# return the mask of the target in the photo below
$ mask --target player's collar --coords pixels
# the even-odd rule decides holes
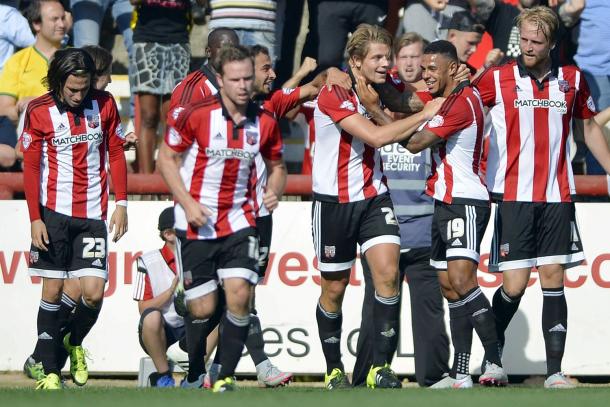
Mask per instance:
[[[209,63],[205,63],[207,64],[202,65],[200,69],[200,70],[207,78],[214,87],[218,90],[220,89],[218,82],[217,83],[216,73],[215,71]]]
[[[60,99],[54,92],[50,92],[52,97],[60,114],[68,112],[68,111],[74,114],[78,114],[82,113],[85,108],[92,109],[91,94],[91,90],[87,95],[83,101],[79,106],[74,108],[70,106],[66,103],[60,100]]]
[[[270,97],[272,92],[265,94],[259,93],[261,94],[256,94],[252,99],[252,100],[257,106],[262,107],[266,100],[268,100]]]
[[[522,60],[522,56],[519,56],[516,61],[520,76],[524,78],[529,76],[535,79],[530,73],[524,65]],[[551,73],[546,78],[553,77],[557,77],[559,69],[559,64],[557,60],[551,56]]]
[[[468,81],[461,81],[463,82],[459,82],[457,86],[452,90],[451,94],[455,94],[459,92],[470,85],[470,82]]]
[[[236,125],[237,127],[241,127],[247,122],[255,122],[258,114],[261,108],[251,100],[248,103],[246,110],[246,121]],[[221,96],[220,92],[215,95],[219,101],[221,105],[222,111],[223,116],[228,120],[232,121],[233,120],[224,103]]]

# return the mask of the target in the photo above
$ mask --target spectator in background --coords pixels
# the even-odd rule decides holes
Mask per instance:
[[[14,165],[16,157],[14,148],[17,142],[16,125],[19,119],[19,114],[24,111],[29,101],[47,91],[41,80],[47,75],[48,61],[60,47],[67,29],[64,8],[60,2],[55,0],[34,0],[28,7],[26,13],[28,20],[36,35],[34,44],[12,55],[5,63],[0,78],[0,167],[9,168]]]
[[[35,38],[31,30],[27,20],[16,8],[8,5],[0,4],[0,71],[1,71],[7,59],[12,56],[16,48],[24,48],[33,45]]]
[[[598,112],[610,107],[610,45],[610,30],[608,25],[610,20],[610,5],[607,0],[587,0],[581,16],[580,30],[578,38],[578,48],[575,59],[586,78],[590,88],[592,97]],[[604,174],[605,172],[589,151],[587,157],[587,174]],[[573,3],[578,0],[572,0]]]
[[[75,47],[82,47],[86,45],[100,45],[100,33],[105,13],[110,7],[114,23],[118,31],[122,34],[124,46],[130,59],[133,51],[133,34],[131,24],[132,16],[134,8],[129,0],[69,0],[74,21],[73,32],[73,42]],[[132,93],[130,96],[130,104],[129,115],[130,119],[134,119],[134,97]],[[133,83],[134,72],[130,69],[128,78],[131,87]],[[132,68],[131,65],[127,68]]]
[[[466,64],[471,55],[475,53],[478,45],[480,44],[485,27],[477,23],[468,11],[454,13],[450,20],[440,27],[447,29],[447,40],[453,44],[456,48],[458,57],[461,63]],[[475,67],[469,66],[470,69],[476,71]]]
[[[187,104],[191,104],[218,93],[219,87],[216,78],[218,67],[218,56],[221,49],[225,46],[234,46],[239,45],[239,40],[234,30],[222,27],[212,30],[208,35],[205,51],[207,59],[206,63],[183,79],[173,90],[171,96],[169,110],[171,112],[177,107],[183,107]]]
[[[405,86],[412,88],[417,91],[423,91],[428,89],[421,76],[421,62],[423,50],[428,43],[420,34],[413,32],[409,32],[400,37],[396,43],[395,48],[395,70],[392,71],[396,74],[395,78]]]
[[[488,52],[483,66],[478,69],[468,63],[469,58],[476,52],[478,46],[481,42],[485,27],[477,22],[470,12],[465,11],[454,13],[451,19],[445,27],[448,29],[447,36],[447,40],[453,44],[457,51],[459,60],[468,67],[472,76],[476,76],[477,73],[482,73],[485,68],[500,63],[504,55],[499,49],[493,49]]]
[[[128,54],[132,53],[132,31],[130,25],[133,11],[133,7],[129,0],[70,0],[70,5],[74,21],[73,34],[75,47],[81,47],[85,45],[98,45],[100,41],[100,31],[103,18],[107,9],[111,8],[112,15],[117,27],[123,38]]]
[[[561,27],[558,36],[558,42],[560,42],[566,37],[567,29],[575,24],[584,6],[584,0],[571,0],[566,2],[565,0],[520,0],[517,5],[509,4],[499,0],[477,0],[473,7],[474,12],[477,16],[478,20],[486,26],[486,30],[491,36],[493,40],[493,47],[498,49],[504,53],[506,59],[515,59],[520,55],[519,32],[516,22],[516,18],[524,9],[528,9],[540,5],[547,5],[553,7],[559,16],[563,26]],[[559,57],[559,47],[557,47],[554,56]]]
[[[165,123],[171,93],[177,84],[187,75],[190,59],[189,30],[190,0],[169,0],[162,2],[154,0],[129,0],[136,7],[137,17],[133,34],[134,48],[130,61],[134,75],[134,82],[132,93],[138,94],[140,122],[137,150],[138,169],[140,173],[152,173],[154,169],[154,154],[157,143],[157,129],[160,122]]]
[[[269,49],[270,55],[273,62],[276,58],[275,49],[276,36],[275,31],[277,2],[274,0],[243,0],[239,1],[215,0],[210,0],[209,3],[211,18],[208,25],[209,29],[212,30],[222,27],[230,28],[234,30],[239,38],[239,44],[246,46],[262,45]]]
[[[403,20],[403,27],[405,32],[417,32],[425,39],[430,42],[438,39],[442,39],[446,38],[446,29],[442,29],[441,26],[446,24],[451,18],[454,13],[458,11],[465,11],[468,7],[468,2],[465,0],[416,0],[414,1],[409,1],[405,9]]]
[[[344,52],[349,33],[353,32],[361,23],[383,26],[387,13],[387,0],[365,0],[343,1],[308,0],[309,8],[309,32],[306,42],[305,56],[310,56],[318,61],[318,67],[316,73],[331,67],[342,67],[344,62]]]

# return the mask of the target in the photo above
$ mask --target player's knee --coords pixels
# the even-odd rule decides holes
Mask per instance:
[[[538,268],[539,275],[541,282],[542,286],[546,288],[558,288],[563,286],[564,282],[564,270],[563,266],[559,265],[546,265]]]
[[[452,289],[459,295],[464,295],[478,284],[470,276],[462,275],[458,275],[456,276],[451,276],[450,281]]]
[[[249,311],[251,292],[249,285],[245,284],[237,287],[232,287],[231,290],[226,292],[226,296],[227,308],[233,312],[239,314]]]
[[[143,329],[147,330],[156,331],[160,331],[163,326],[163,320],[161,312],[158,310],[154,310],[147,313],[143,320]]]
[[[322,297],[327,300],[333,303],[339,303],[343,297],[344,293],[345,293],[346,285],[339,282],[333,282],[332,284],[328,284],[322,291]]]
[[[103,300],[103,292],[101,293],[94,292],[92,293],[83,293],[82,295],[82,299],[88,307],[97,309],[101,308]]]
[[[441,291],[444,298],[450,301],[456,301],[460,298],[458,293],[449,285],[445,286],[441,285]]]
[[[398,282],[399,276],[398,271],[396,268],[395,270],[391,270],[381,275],[377,285],[380,285],[380,287],[375,289],[381,293],[379,289],[383,289],[385,291],[390,291],[394,293],[393,296],[398,290]]]
[[[4,150],[0,150],[0,167],[4,168],[8,168],[12,167],[15,163],[17,158],[15,152],[8,149]]]
[[[45,279],[43,284],[42,295],[42,299],[47,302],[53,303],[57,303],[61,300],[62,294],[63,280],[55,279]]]
[[[505,280],[502,286],[502,289],[507,296],[514,300],[521,298],[524,294],[526,287],[526,285],[518,284],[508,284]]]
[[[189,301],[188,304],[189,313],[193,318],[198,319],[206,319],[210,318],[214,310],[214,306],[211,305],[205,302],[194,300],[196,301]]]

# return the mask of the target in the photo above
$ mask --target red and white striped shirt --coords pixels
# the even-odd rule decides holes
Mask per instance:
[[[137,258],[137,271],[132,296],[135,301],[146,301],[154,298],[171,288],[173,282],[176,276],[176,267],[174,254],[170,246],[164,245],[162,249],[150,251],[143,254]],[[184,325],[183,318],[176,313],[173,301],[171,299],[160,307],[165,320],[171,327],[179,327]]]
[[[432,173],[428,179],[426,193],[435,199],[450,204],[475,200],[489,202],[489,194],[485,185],[479,174],[479,168],[482,148],[484,121],[483,107],[479,94],[470,87],[462,87],[452,93],[443,104],[438,113],[423,127],[443,140],[443,143],[433,147],[433,158]]]
[[[198,229],[192,227],[187,222],[184,210],[178,203],[175,208],[175,226],[177,230],[186,231],[187,239],[214,239],[229,235],[242,229],[255,225],[255,214],[252,196],[256,176],[254,170],[256,155],[260,154],[268,160],[281,160],[283,147],[277,122],[272,115],[252,103],[248,107],[247,120],[242,125],[236,126],[225,110],[218,96],[184,107],[179,107],[170,113],[165,141],[170,148],[184,154],[180,172],[181,178],[193,198],[211,210],[212,214],[205,225]]]
[[[93,90],[78,109],[66,108],[49,93],[35,99],[29,103],[26,113],[23,132],[21,136],[24,159],[24,178],[25,190],[31,221],[41,218],[39,205],[68,216],[91,219],[106,219],[108,203],[109,183],[106,169],[109,163],[113,182],[116,201],[125,201],[127,197],[127,178],[126,163],[123,149],[124,135],[115,101],[108,92]]]
[[[554,67],[550,75],[541,83],[531,77],[519,62],[514,61],[505,65],[489,69],[474,83],[481,95],[484,105],[491,107],[492,126],[487,164],[487,186],[494,196],[507,201],[536,202],[570,202],[575,190],[570,158],[568,139],[572,132],[572,118],[587,119],[595,116],[595,107],[583,74],[574,66]]]
[[[186,76],[174,89],[171,96],[169,109],[168,112],[172,112],[176,107],[183,106],[203,100],[210,96],[218,94],[218,85],[214,74],[206,64],[199,69]]]
[[[345,203],[358,201],[374,197],[388,191],[386,180],[383,174],[381,158],[378,150],[372,147],[343,130],[338,123],[342,120],[354,114],[361,114],[367,118],[366,110],[360,103],[355,92],[346,90],[334,85],[330,92],[325,86],[319,94],[314,116],[316,139],[316,146],[313,157],[313,190],[315,198],[319,200]]]
[[[262,108],[273,115],[278,120],[283,117],[291,110],[297,107],[300,102],[300,88],[294,89],[279,89],[267,95],[262,102]],[[268,216],[270,213],[263,203],[264,194],[267,183],[267,172],[266,165],[262,156],[258,154],[255,160],[256,164],[255,168],[257,181],[253,193],[253,199],[255,207],[256,217]]]
[[[313,153],[315,149],[315,125],[313,117],[316,101],[304,103],[298,112],[303,115],[307,126],[307,132],[304,139],[304,150],[301,174],[306,175],[312,175],[312,165]]]

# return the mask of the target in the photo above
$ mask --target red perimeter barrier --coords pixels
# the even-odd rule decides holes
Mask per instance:
[[[160,174],[128,174],[128,193],[140,195],[165,194],[169,194],[169,190]],[[580,176],[576,175],[575,178],[577,194],[585,196],[609,196],[608,187],[608,181],[606,177],[601,175]],[[0,173],[0,199],[12,199],[15,192],[23,192],[23,173]],[[311,177],[304,175],[289,175],[285,191],[285,195],[311,195]]]
[[[142,195],[163,194],[170,194],[169,190],[160,174],[128,174],[128,194]],[[7,200],[13,199],[14,193],[23,192],[24,190],[22,173],[0,173],[0,199]],[[285,195],[307,195],[311,194],[311,177],[303,175],[289,175],[285,193]]]

